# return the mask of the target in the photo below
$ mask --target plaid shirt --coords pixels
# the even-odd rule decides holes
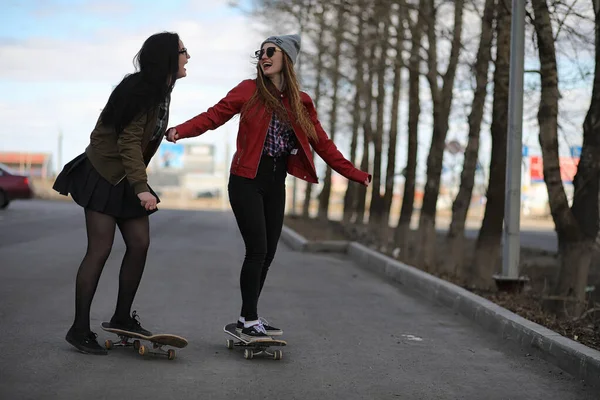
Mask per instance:
[[[295,143],[293,131],[288,125],[280,122],[274,113],[267,132],[267,134],[263,149],[263,155],[267,155],[273,157],[279,157],[288,155],[295,147]]]
[[[164,102],[159,105],[158,116],[156,125],[155,130],[151,139],[152,140],[156,140],[165,135],[166,128],[166,124],[167,110],[169,109],[170,97],[168,95]]]

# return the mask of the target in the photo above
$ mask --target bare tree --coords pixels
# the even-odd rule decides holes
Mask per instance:
[[[316,15],[318,23],[317,46],[317,57],[315,69],[316,79],[314,93],[314,100],[315,108],[318,108],[322,91],[322,83],[324,64],[323,57],[325,53],[326,46],[325,39],[325,32],[327,29],[327,22],[325,14],[326,10],[322,5]],[[310,201],[311,203],[313,184],[307,184],[306,186],[302,214],[303,218],[310,218]],[[314,160],[315,153],[312,149],[312,155]]]
[[[540,132],[539,138],[542,149],[544,178],[547,188],[551,212],[555,223],[561,259],[561,266],[553,296],[546,305],[556,312],[579,316],[585,308],[585,293],[594,240],[598,232],[599,207],[598,200],[599,191],[600,143],[600,33],[598,2],[593,2],[595,14],[595,69],[591,104],[583,125],[583,144],[581,157],[575,180],[575,194],[572,209],[570,209],[561,178],[558,151],[558,103],[559,97],[555,42],[548,4],[545,0],[533,0],[534,24],[538,43],[540,62],[540,72],[542,87],[538,117]]]
[[[381,172],[383,149],[384,103],[386,95],[386,87],[387,53],[389,45],[389,11],[381,4],[377,4],[375,16],[376,20],[378,56],[375,72],[377,80],[377,96],[375,97],[376,117],[376,126],[372,136],[374,150],[372,178],[372,191],[369,218],[369,223],[373,232],[378,232],[382,222],[383,204],[383,200],[380,193],[381,189]]]
[[[497,45],[494,76],[494,92],[493,111],[491,128],[492,146],[490,163],[489,182],[486,195],[486,206],[483,220],[476,244],[474,260],[468,271],[467,276],[469,285],[484,288],[492,288],[494,284],[493,275],[499,266],[497,262],[500,252],[504,215],[507,140],[508,120],[508,98],[510,55],[511,5],[509,0],[498,0],[497,13]]]
[[[338,93],[341,74],[340,73],[341,52],[345,25],[345,17],[346,11],[343,3],[338,3],[336,7],[337,18],[334,33],[333,67],[331,71],[332,91],[332,103],[329,118],[329,135],[332,140],[335,140],[338,118],[337,114],[338,100]],[[318,219],[327,220],[328,216],[329,202],[331,191],[331,176],[332,172],[331,168],[327,165],[323,188],[319,196]]]
[[[359,130],[362,123],[362,117],[361,100],[363,93],[363,84],[364,64],[362,60],[364,52],[364,37],[363,33],[365,22],[361,16],[360,11],[356,17],[358,21],[358,27],[354,49],[354,55],[356,62],[354,81],[354,94],[352,117],[352,136],[350,150],[350,159],[356,165]],[[343,224],[347,224],[354,220],[356,213],[357,191],[358,185],[348,184],[344,198]]]
[[[456,0],[454,15],[454,30],[449,61],[446,73],[442,77],[442,88],[439,87],[438,79],[440,74],[438,70],[437,39],[435,27],[437,18],[437,11],[433,0],[429,0],[427,24],[427,34],[429,47],[428,56],[428,70],[427,77],[430,86],[433,105],[433,131],[430,150],[427,162],[427,181],[420,215],[418,236],[419,241],[417,265],[426,270],[436,269],[435,260],[435,247],[436,239],[435,222],[445,144],[453,96],[454,81],[460,53],[464,5],[464,0]]]
[[[387,241],[387,231],[389,227],[389,217],[393,198],[394,186],[394,181],[396,170],[396,155],[398,128],[400,98],[402,87],[402,72],[404,65],[403,56],[405,35],[404,34],[404,26],[406,10],[404,1],[400,1],[397,8],[395,29],[396,33],[395,42],[395,56],[393,64],[394,70],[394,74],[392,88],[392,94],[390,123],[390,127],[388,141],[387,166],[386,170],[385,191],[382,207],[383,213],[381,220],[381,225],[382,229],[379,237]]]
[[[417,11],[417,19],[412,25],[410,30],[411,34],[411,50],[409,64],[409,97],[407,159],[407,164],[404,170],[404,188],[400,215],[396,228],[394,236],[394,240],[401,250],[405,261],[409,261],[404,255],[408,254],[408,243],[410,228],[414,205],[417,161],[418,139],[418,131],[419,117],[421,112],[420,103],[420,79],[421,73],[420,69],[421,59],[420,53],[424,22],[427,15],[427,8],[428,0],[420,0]]]
[[[365,59],[366,59],[365,68],[366,74],[363,86],[363,91],[361,96],[364,102],[362,107],[364,111],[362,120],[363,124],[363,140],[362,159],[360,169],[364,171],[369,171],[371,156],[370,145],[372,140],[373,130],[372,125],[373,95],[373,83],[375,71],[373,67],[375,62],[374,51],[374,46],[366,46]],[[363,224],[365,217],[367,194],[367,187],[360,184],[356,191],[357,195],[356,223]],[[376,32],[373,28],[372,24],[367,23],[365,34],[367,43],[373,43]]]
[[[447,247],[450,254],[446,259],[444,272],[461,276],[464,259],[465,224],[474,186],[476,167],[478,159],[480,131],[484,113],[485,99],[487,95],[488,74],[491,57],[491,49],[493,37],[493,30],[494,14],[496,6],[496,0],[485,0],[481,29],[481,38],[474,70],[476,85],[472,103],[471,112],[468,119],[469,123],[469,129],[468,140],[464,156],[464,161],[459,191],[453,203],[452,210],[452,218],[447,238]]]

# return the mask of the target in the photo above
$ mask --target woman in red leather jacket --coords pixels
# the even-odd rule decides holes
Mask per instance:
[[[321,126],[313,103],[308,94],[300,91],[294,67],[300,47],[300,35],[285,35],[268,37],[255,54],[258,60],[256,80],[243,80],[213,107],[182,124],[168,130],[167,139],[172,142],[179,139],[197,136],[224,124],[237,114],[241,114],[237,140],[237,149],[232,162],[228,187],[230,203],[245,243],[246,253],[241,271],[240,282],[242,298],[241,315],[237,323],[237,329],[243,338],[249,340],[267,340],[272,336],[282,335],[282,330],[271,326],[258,316],[257,304],[270,265],[273,260],[283,224],[285,203],[285,180],[288,173],[311,183],[318,182],[310,147],[330,166],[347,179],[369,186],[371,178],[369,174],[359,170],[343,156]]]

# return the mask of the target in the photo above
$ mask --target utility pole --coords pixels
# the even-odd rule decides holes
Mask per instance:
[[[523,110],[524,53],[525,37],[525,0],[512,0],[511,32],[511,47],[509,85],[509,104],[507,146],[506,179],[505,208],[503,240],[502,275],[495,275],[494,278],[499,289],[504,290],[520,290],[527,279],[519,277],[520,233],[521,188],[522,140]]]
[[[62,158],[62,150],[63,134],[62,129],[59,129],[58,138],[58,144],[57,161],[58,165],[57,167],[57,171],[61,170],[63,165]]]

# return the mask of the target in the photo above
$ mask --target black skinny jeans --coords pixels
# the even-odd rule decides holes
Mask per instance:
[[[262,156],[256,178],[250,179],[231,174],[228,187],[230,203],[245,244],[246,252],[240,276],[240,284],[242,299],[242,305],[241,316],[250,321],[258,319],[257,303],[267,275],[270,264],[273,260],[282,228],[284,216],[286,194],[285,190],[286,168],[287,161],[285,157],[275,159],[268,156]]]

